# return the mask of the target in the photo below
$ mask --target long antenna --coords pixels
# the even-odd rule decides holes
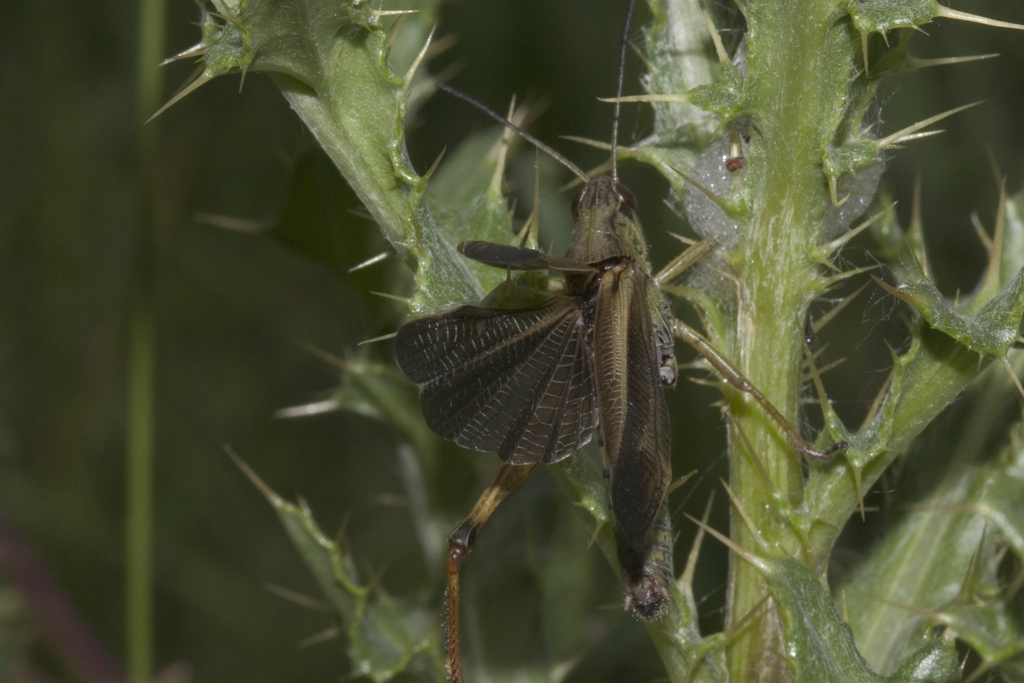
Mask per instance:
[[[562,164],[585,183],[590,180],[581,169],[555,150],[520,128],[487,106],[469,95],[438,81],[435,87],[470,104],[508,128],[514,131],[524,139]]]
[[[635,0],[629,0],[621,41],[616,96],[613,120],[611,148],[612,180],[617,184],[617,142],[621,104],[619,100],[622,96],[627,42]]]

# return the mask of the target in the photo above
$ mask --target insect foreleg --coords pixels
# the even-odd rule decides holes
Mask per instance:
[[[448,589],[447,594],[447,652],[446,669],[450,683],[462,683],[459,618],[460,594],[460,572],[462,563],[469,552],[481,527],[504,500],[536,467],[536,463],[523,466],[504,464],[478,499],[468,515],[456,528],[449,537],[449,548],[447,564]]]
[[[731,385],[737,390],[750,394],[779,426],[800,453],[809,458],[817,460],[829,460],[837,452],[846,450],[847,445],[845,441],[841,441],[822,451],[813,448],[803,439],[797,430],[767,398],[756,386],[752,384],[732,362],[697,331],[678,320],[672,320],[673,334],[689,344]]]

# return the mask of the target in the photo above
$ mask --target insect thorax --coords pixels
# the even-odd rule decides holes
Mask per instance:
[[[573,201],[574,233],[565,257],[590,263],[595,263],[618,257],[627,258],[642,267],[645,273],[650,273],[645,239],[635,212],[636,202],[629,190],[603,175],[588,182]]]

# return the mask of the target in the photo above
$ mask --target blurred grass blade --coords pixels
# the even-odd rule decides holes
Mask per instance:
[[[135,261],[130,286],[131,311],[129,320],[127,408],[126,519],[125,560],[126,564],[125,621],[127,673],[134,680],[149,680],[153,674],[153,488],[155,361],[156,347],[154,297],[155,218],[150,185],[156,163],[157,126],[153,124],[138,131],[136,160],[139,168],[140,211],[137,224]],[[140,126],[149,112],[156,107],[161,96],[162,74],[158,67],[165,50],[166,0],[139,0],[136,76],[138,122]]]

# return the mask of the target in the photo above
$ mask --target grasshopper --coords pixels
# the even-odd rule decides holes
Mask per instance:
[[[652,527],[672,479],[669,418],[662,386],[676,383],[671,321],[666,299],[653,280],[633,195],[611,178],[604,176],[589,180],[573,201],[574,233],[565,257],[554,257],[532,249],[481,242],[463,242],[459,252],[482,263],[511,270],[549,270],[563,275],[565,286],[556,292],[525,291],[507,282],[478,305],[467,305],[441,314],[413,319],[397,331],[396,355],[400,369],[420,388],[421,406],[428,426],[441,436],[473,450],[496,452],[506,464],[467,518],[450,537],[449,570],[449,674],[455,681],[458,625],[458,570],[480,525],[503,498],[537,464],[559,462],[589,442],[596,428],[602,433],[609,477],[609,496],[621,556],[639,555],[624,572],[627,605],[649,620],[656,617],[668,596],[671,552],[657,552],[662,564],[654,566],[642,559],[654,551]],[[518,300],[514,308],[504,306],[509,297]]]
[[[559,462],[589,442],[596,430],[600,431],[626,605],[648,620],[657,618],[669,596],[669,582],[673,580],[670,532],[657,517],[672,480],[670,430],[664,387],[676,384],[674,336],[690,343],[734,388],[752,394],[806,457],[827,458],[844,443],[822,453],[811,448],[760,391],[699,333],[673,319],[660,285],[715,249],[713,241],[695,244],[654,277],[633,194],[618,182],[616,170],[617,103],[612,138],[612,174],[591,179],[567,159],[467,95],[440,84],[439,88],[473,104],[569,168],[585,183],[572,202],[574,229],[568,250],[562,258],[530,248],[475,241],[463,242],[457,249],[469,259],[511,271],[548,271],[559,275],[563,283],[552,291],[520,286],[508,279],[480,303],[410,320],[398,330],[395,340],[396,359],[401,370],[419,387],[421,408],[428,426],[439,435],[469,449],[497,453],[505,463],[467,516],[449,537],[447,616],[448,675],[450,681],[462,682],[459,631],[459,576],[462,563],[482,525],[499,504],[538,464]],[[624,39],[618,85],[621,94]]]

